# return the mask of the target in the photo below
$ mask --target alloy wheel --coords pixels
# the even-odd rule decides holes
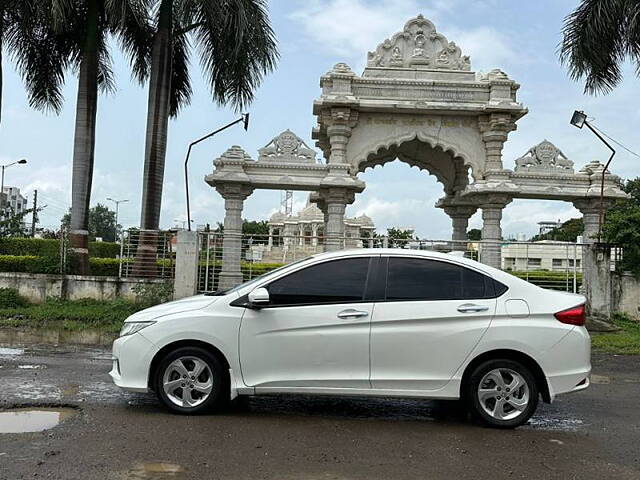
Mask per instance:
[[[493,418],[497,420],[513,420],[522,414],[528,406],[530,399],[530,394],[529,387],[524,377],[514,370],[506,368],[496,368],[486,373],[480,382],[478,387],[477,396],[482,409]]]
[[[206,401],[209,397],[213,389],[213,377],[212,372],[208,364],[200,358],[193,356],[184,356],[176,359],[167,366],[164,372],[162,383],[163,388],[166,395],[171,402],[180,407],[189,408],[197,407]]]

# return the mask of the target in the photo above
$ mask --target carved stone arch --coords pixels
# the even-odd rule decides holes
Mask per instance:
[[[476,158],[451,141],[443,138],[436,138],[419,130],[398,135],[392,135],[369,144],[348,159],[353,176],[367,168],[385,164],[397,159],[412,166],[415,166],[422,170],[426,170],[438,180],[444,187],[446,193],[451,194],[464,188],[468,183],[468,170],[470,169],[474,179],[482,177],[482,159]],[[425,158],[417,159],[403,150],[403,145],[419,142],[425,146]],[[442,155],[447,155],[450,167],[448,172],[442,167]],[[431,161],[429,156],[440,156],[440,163]]]

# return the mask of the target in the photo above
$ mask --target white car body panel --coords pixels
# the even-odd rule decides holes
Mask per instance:
[[[231,396],[269,392],[420,397],[451,399],[459,398],[462,378],[468,365],[479,356],[497,350],[512,350],[526,355],[538,364],[545,375],[551,400],[558,394],[587,388],[590,369],[590,338],[585,328],[561,323],[552,314],[582,304],[585,300],[583,296],[545,290],[498,270],[461,257],[433,252],[386,249],[360,250],[320,254],[286,267],[240,287],[229,294],[218,296],[196,296],[141,311],[128,318],[127,322],[156,321],[136,334],[118,338],[113,345],[114,367],[110,373],[116,385],[127,390],[146,391],[150,384],[150,370],[154,357],[164,348],[182,341],[198,341],[218,349],[228,362],[231,379]],[[265,308],[257,310],[230,305],[236,300],[277,278],[320,261],[362,255],[367,256],[412,256],[456,263],[482,272],[509,287],[506,293],[496,299],[405,302],[360,302],[347,304]],[[463,302],[486,305],[490,308],[481,314],[465,315],[456,311]],[[348,308],[367,311],[368,317],[346,320],[337,318],[336,313]]]

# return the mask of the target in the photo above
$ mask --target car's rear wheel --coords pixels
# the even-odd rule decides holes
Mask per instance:
[[[157,396],[163,404],[173,411],[184,414],[194,414],[206,411],[219,409],[227,403],[229,398],[228,373],[217,358],[206,350],[198,347],[181,347],[167,354],[161,361],[156,370],[154,383]]]
[[[500,428],[514,428],[527,422],[537,408],[539,393],[535,378],[529,369],[517,361],[502,359],[488,360],[476,367],[470,376],[466,386],[465,397],[472,414],[488,426]]]

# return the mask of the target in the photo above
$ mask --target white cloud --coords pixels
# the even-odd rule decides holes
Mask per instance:
[[[406,21],[421,12],[426,16],[436,11],[427,11],[415,0],[378,0],[374,2],[366,2],[362,0],[313,0],[290,15],[293,20],[300,23],[306,36],[322,51],[352,60],[364,61],[367,52],[376,48],[383,40],[401,29]],[[445,2],[435,2],[436,8]]]
[[[474,29],[460,30],[456,28],[452,28],[449,32],[445,33],[449,40],[453,40],[461,48],[464,55],[469,55],[471,58],[472,69],[478,71],[486,71],[496,68],[507,69],[518,57],[510,45],[513,41],[508,38],[503,34],[490,27],[482,26]]]
[[[407,20],[421,13],[434,22],[438,30],[461,47],[464,54],[471,55],[472,64],[477,69],[492,69],[509,63],[516,59],[516,55],[509,45],[510,41],[507,37],[491,27],[481,26],[471,29],[463,29],[441,20],[442,16],[453,9],[455,2],[449,1],[431,1],[427,9],[422,2],[414,0],[379,0],[366,2],[362,0],[314,0],[290,15],[292,19],[301,24],[304,34],[317,49],[353,63],[355,67],[363,66],[367,52],[375,49],[379,43],[402,29]]]

